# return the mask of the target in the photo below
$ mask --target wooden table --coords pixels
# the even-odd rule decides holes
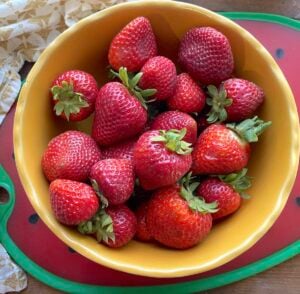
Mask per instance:
[[[260,274],[239,282],[223,287],[209,291],[205,293],[235,294],[236,293],[241,294],[246,293],[257,294],[278,294],[276,293],[293,294],[300,293],[300,256],[293,258],[293,259]],[[189,1],[181,1],[197,4],[209,9],[223,11],[249,11],[273,13],[289,16],[289,17],[300,18],[300,0],[288,0],[290,1],[275,0],[194,0]],[[28,288],[21,292],[25,294],[47,294],[62,293],[47,286],[28,275]],[[21,71],[24,76],[31,66],[28,65]]]

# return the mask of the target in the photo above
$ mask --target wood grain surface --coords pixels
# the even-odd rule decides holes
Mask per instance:
[[[245,293],[258,294],[282,294],[296,294],[300,293],[300,255],[294,258],[269,270],[252,277],[224,287],[204,292],[204,293],[223,294],[241,294]],[[190,1],[182,1],[196,4],[212,10],[225,11],[250,11],[272,13],[279,14],[300,19],[300,0],[194,0]],[[28,275],[28,288],[21,292],[25,294],[47,294],[62,293],[41,283]],[[31,66],[29,63],[22,69],[22,75],[26,75]]]

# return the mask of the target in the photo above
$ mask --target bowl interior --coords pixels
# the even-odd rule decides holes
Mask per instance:
[[[131,273],[149,276],[166,277],[182,276],[202,272],[218,266],[232,259],[253,245],[268,229],[278,216],[286,201],[294,179],[298,158],[298,121],[296,109],[290,89],[280,70],[270,55],[249,33],[229,20],[201,8],[186,4],[166,1],[143,1],[119,5],[98,13],[82,21],[58,37],[44,52],[28,76],[21,93],[15,119],[14,138],[16,161],[21,180],[32,205],[43,220],[54,233],[76,251],[98,263]],[[264,89],[266,96],[265,102],[258,114],[265,120],[272,120],[273,124],[261,137],[259,143],[253,145],[253,154],[249,167],[250,176],[254,177],[253,186],[249,191],[253,198],[244,202],[241,208],[236,214],[215,226],[209,236],[199,245],[189,250],[179,251],[133,241],[122,249],[114,250],[98,244],[93,238],[82,236],[74,230],[61,225],[55,220],[51,211],[48,193],[48,183],[43,175],[40,162],[42,154],[51,138],[67,129],[74,128],[90,132],[92,117],[81,123],[68,124],[54,117],[51,109],[49,97],[49,87],[53,79],[65,70],[80,69],[92,73],[96,78],[100,85],[107,81],[107,55],[108,47],[114,35],[131,20],[140,15],[149,17],[159,44],[159,53],[175,60],[180,39],[189,28],[197,26],[211,26],[221,31],[229,38],[235,56],[235,74],[240,77],[252,80]]]

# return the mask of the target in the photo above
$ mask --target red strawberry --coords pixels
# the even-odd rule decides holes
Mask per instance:
[[[137,140],[135,137],[134,139],[130,139],[108,147],[102,149],[102,158],[105,159],[111,158],[120,159],[127,159],[132,160],[133,158],[133,151],[135,144]]]
[[[57,116],[59,116],[69,121],[80,121],[88,117],[94,110],[94,106],[95,102],[98,92],[98,88],[97,83],[93,76],[83,71],[77,70],[70,70],[65,72],[60,75],[53,81],[51,89],[51,94],[54,104],[54,110]]]
[[[164,100],[172,96],[175,90],[176,84],[176,68],[173,62],[169,59],[165,57],[161,56],[157,56],[148,60],[144,65],[141,70],[142,75],[140,79],[139,84],[140,88],[145,89],[151,88],[157,90],[155,97],[158,100]]]
[[[173,110],[177,110],[188,113],[199,112],[204,108],[206,99],[205,94],[201,88],[197,84],[187,73],[183,73],[177,76],[176,87],[174,93],[174,95],[169,98],[167,102],[169,109]]]
[[[217,202],[219,210],[216,213],[212,214],[213,219],[221,218],[233,213],[240,207],[241,203],[241,197],[246,198],[246,195],[243,191],[247,189],[251,186],[250,179],[246,175],[248,169],[244,169],[240,172],[235,174],[230,174],[225,176],[221,176],[208,178],[201,182],[197,190],[197,194],[204,198],[205,201],[209,203],[213,202]]]
[[[137,220],[137,229],[135,237],[139,240],[142,241],[146,242],[152,240],[152,238],[149,231],[147,227],[146,221],[146,217],[148,209],[148,202],[143,202],[138,208],[136,212],[135,213]]]
[[[96,102],[95,109],[95,115],[92,128],[92,137],[101,145],[108,146],[133,137],[143,130],[147,121],[147,112],[140,102],[135,97],[131,95],[128,89],[120,83],[116,82],[109,82],[100,89]]]
[[[143,189],[148,190],[152,190],[157,188],[174,184],[191,168],[191,151],[190,144],[182,140],[186,133],[185,128],[181,131],[176,130],[170,131],[157,131],[159,130],[148,131],[141,135],[134,148],[134,158],[133,160],[136,174]]]
[[[225,36],[220,32],[213,28],[209,27],[199,27],[188,30],[181,41],[179,51],[179,62],[182,66],[194,79],[199,80],[203,85],[213,84],[217,85],[231,76],[234,68],[234,63],[233,56],[230,44],[226,36]]]
[[[186,128],[186,134],[183,139],[184,140],[189,143],[193,144],[196,142],[197,138],[197,124],[195,120],[189,115],[183,112],[175,111],[168,111],[162,113],[156,117],[154,119],[151,125],[151,129],[154,130],[168,130],[175,129],[180,130],[184,128]]]
[[[250,145],[249,143],[258,141],[258,137],[267,127],[271,125],[271,122],[265,122],[255,117],[252,119],[248,119],[238,124],[233,124],[235,123],[225,125],[221,124],[213,124],[206,128],[200,135],[194,148],[192,155],[193,161],[192,170],[194,174],[227,174],[233,172],[239,171],[247,165],[250,155]]]
[[[205,238],[210,231],[212,226],[212,217],[210,212],[216,212],[216,203],[207,204],[199,198],[194,196],[193,193],[198,184],[195,183],[190,186],[186,185],[180,188],[176,186],[167,187],[156,191],[151,199],[150,199],[146,218],[147,228],[154,239],[167,246],[172,248],[183,249],[189,248],[195,245]]]
[[[100,191],[107,200],[109,204],[114,205],[122,204],[127,201],[133,192],[134,188],[134,174],[132,165],[131,160],[123,159],[104,159],[106,160],[101,160],[94,165],[91,170],[90,177],[97,182]]]
[[[121,247],[127,244],[134,236],[136,232],[137,222],[135,215],[128,207],[123,204],[120,205],[109,207],[105,209],[101,209],[91,220],[87,222],[82,224],[78,227],[79,231],[83,234],[94,234],[99,242],[102,242],[109,247],[116,248]]]
[[[67,131],[53,138],[49,143],[42,157],[42,168],[45,175],[49,181],[52,181],[59,178],[64,179],[68,179],[76,181],[84,181],[88,179],[91,167],[98,161],[101,159],[101,153],[95,141],[88,135],[82,132],[76,131]]]
[[[208,90],[211,97],[207,99],[207,103],[212,107],[209,113],[208,122],[213,123],[217,121],[240,121],[252,117],[257,109],[262,103],[264,99],[264,93],[260,87],[253,83],[249,81],[241,79],[236,78],[232,78],[227,80],[221,84],[218,91],[216,87],[212,85],[208,86]]]
[[[104,242],[110,247],[115,248],[123,246],[127,244],[134,236],[136,232],[137,222],[136,218],[134,214],[127,206],[123,205],[118,205],[120,206],[108,207],[106,210],[107,214],[111,217],[113,226],[114,239],[109,239],[106,243],[104,239]],[[99,241],[99,236],[98,239]]]
[[[139,71],[147,60],[152,57],[156,56],[157,52],[157,47],[155,37],[150,23],[148,19],[144,17],[137,17],[129,23],[115,36],[110,45],[108,56],[109,62],[110,64],[115,70],[119,70],[120,67],[126,67],[130,71]]]
[[[58,221],[66,225],[77,225],[90,219],[97,211],[99,207],[99,203],[98,198],[95,192],[89,185],[82,183],[74,181],[62,179],[59,179],[52,181],[49,188],[51,205],[53,211]]]

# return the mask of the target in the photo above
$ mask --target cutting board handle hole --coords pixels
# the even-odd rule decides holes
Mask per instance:
[[[5,204],[9,201],[9,194],[7,190],[2,187],[0,187],[0,205]]]

